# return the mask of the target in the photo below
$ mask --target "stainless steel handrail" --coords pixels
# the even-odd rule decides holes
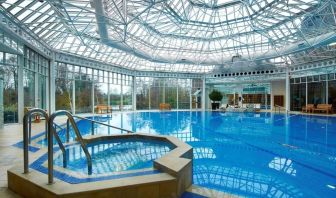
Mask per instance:
[[[77,137],[77,139],[81,146],[86,156],[87,161],[88,165],[88,174],[91,175],[92,173],[92,161],[91,156],[86,147],[86,143],[84,142],[82,137],[79,131],[76,123],[74,119],[72,114],[70,112],[63,110],[59,110],[61,111],[57,111],[50,116],[48,122],[48,183],[51,184],[53,183],[53,176],[54,178],[53,171],[53,136],[54,134],[57,139],[58,136],[53,125],[54,119],[58,116],[63,115],[67,116],[68,120],[71,124]],[[63,145],[62,142],[61,145]]]
[[[31,109],[24,115],[23,120],[23,142],[24,160],[24,173],[28,173],[29,171],[28,164],[29,166],[28,145],[31,141],[31,116],[37,114],[39,114],[45,117],[45,122],[46,136],[48,133],[48,122],[49,118],[47,113],[45,110],[37,108],[33,108],[35,109]]]
[[[53,131],[53,132],[59,147],[61,149],[63,157],[63,167],[66,168],[67,166],[67,156],[65,147],[62,142],[59,136],[58,135],[56,130]],[[64,129],[58,125],[54,123],[51,123],[55,126],[61,129],[62,130]],[[48,145],[49,147],[49,142]]]
[[[129,130],[118,127],[111,125],[101,122],[86,118],[74,115],[73,117],[76,118],[89,121],[92,123],[92,129],[93,131],[94,126],[93,124],[95,123],[103,125],[109,127],[123,131],[126,131],[128,133],[136,133],[133,131]],[[92,133],[92,135],[94,135],[93,132]]]

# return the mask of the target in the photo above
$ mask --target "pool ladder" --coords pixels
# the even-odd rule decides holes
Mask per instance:
[[[67,116],[66,129],[66,141],[68,144],[70,137],[70,124],[71,124],[77,138],[77,140],[80,144],[85,154],[87,160],[88,168],[88,174],[91,175],[92,173],[92,159],[90,154],[88,151],[86,143],[83,140],[82,136],[79,131],[78,127],[74,119],[75,118],[91,122],[91,135],[94,135],[94,127],[96,123],[102,125],[130,133],[135,133],[129,130],[118,127],[101,122],[94,120],[78,116],[73,116],[70,112],[63,110],[57,111],[49,116],[44,109],[35,108],[30,110],[24,115],[23,122],[23,139],[24,161],[24,173],[29,173],[29,157],[28,146],[31,142],[31,117],[34,115],[40,115],[45,117],[45,135],[48,140],[48,183],[51,184],[54,182],[53,167],[53,138],[54,136],[63,155],[63,167],[67,167],[67,156],[65,147],[57,133],[56,127],[62,130],[64,129],[55,123],[54,124],[54,119],[58,116]]]

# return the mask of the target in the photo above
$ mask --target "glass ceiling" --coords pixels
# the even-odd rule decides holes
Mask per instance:
[[[335,37],[336,18],[335,13],[336,5],[334,0],[156,0],[80,0],[48,0],[43,1],[23,0],[6,0],[1,2],[0,11],[9,13],[49,45],[56,50],[98,60],[113,65],[131,69],[142,70],[189,72],[209,72],[222,67],[230,67],[236,58],[249,63],[244,65],[258,65],[263,64],[276,66],[277,62],[284,63],[289,58],[298,62],[304,51],[317,51],[313,49],[336,41]],[[287,55],[299,51],[298,59],[292,55]]]

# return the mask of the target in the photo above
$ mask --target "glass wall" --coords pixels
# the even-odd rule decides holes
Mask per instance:
[[[132,76],[124,75],[117,73],[94,69],[86,67],[63,63],[56,63],[56,70],[57,74],[56,81],[56,110],[62,109],[71,110],[75,113],[92,113],[94,106],[101,105],[111,105],[113,110],[121,110],[122,106],[122,99],[121,95],[123,94],[124,109],[132,109]]]
[[[55,81],[56,82],[55,89],[55,106],[56,110],[65,110],[73,112],[72,96],[73,90],[72,91],[73,83],[73,67],[72,65],[68,65],[61,63],[60,62],[57,66],[57,73]]]
[[[191,79],[179,79],[177,80],[178,88],[178,109],[190,109],[190,101],[191,83]]]
[[[18,80],[17,73],[18,75],[17,62],[17,55],[15,55],[7,53],[0,52],[0,66],[3,73],[3,79],[4,77],[3,84],[3,106],[4,104],[3,115],[4,123],[17,123],[18,121]]]
[[[172,109],[190,109],[190,103],[191,97],[194,101],[193,105],[194,104],[193,108],[201,108],[201,101],[202,79],[188,79],[166,78],[136,77],[136,94],[137,108],[138,110],[147,109],[159,109],[160,103],[167,103],[171,105]],[[191,92],[191,87],[193,86],[194,93]]]
[[[33,72],[29,70],[24,70],[23,77],[24,96],[24,106],[27,107],[35,107],[35,77],[34,72]]]
[[[302,107],[306,105],[306,83],[301,83],[303,84],[293,84],[291,85],[290,96],[291,96],[290,103],[290,109],[293,111],[301,111]]]
[[[115,84],[110,84],[110,103],[112,107],[113,110],[117,110],[117,111],[121,110],[121,85]]]
[[[122,89],[123,95],[123,110],[132,110],[132,86],[125,86],[127,85],[123,86],[123,91]]]
[[[313,83],[308,83],[308,103],[311,104],[317,105],[318,104],[325,104],[326,102],[326,82],[311,82]]]
[[[191,89],[192,103],[192,109],[196,109],[201,108],[201,105],[202,101],[201,102],[202,91],[201,93],[203,81],[202,79],[192,79],[191,81],[192,85]]]
[[[332,104],[333,108],[333,112],[336,112],[336,80],[332,80],[328,82],[328,104]]]
[[[152,79],[153,78],[145,77],[137,77],[136,80],[136,106],[137,110],[144,110],[149,109],[150,88],[151,87]]]
[[[290,87],[291,91],[291,110],[296,111],[301,111],[302,107],[306,105],[306,100],[310,104],[318,105],[319,104],[327,104],[325,103],[332,104],[335,113],[336,107],[336,84],[335,73],[331,73],[327,74],[323,74],[311,76],[303,77],[292,78],[290,82],[292,83]],[[307,87],[307,96],[306,93],[306,85]]]
[[[48,59],[45,58],[36,52],[31,49],[26,47],[24,50],[24,67],[23,76],[24,98],[24,107],[36,107],[46,109],[47,105],[46,97],[47,89],[46,85],[48,72],[49,63]]]
[[[88,81],[75,80],[75,113],[92,113],[92,107],[93,103],[92,98],[92,82]]]
[[[165,83],[164,92],[164,102],[170,104],[170,105],[172,109],[176,109],[177,107],[177,87],[176,80],[174,79],[166,79]]]

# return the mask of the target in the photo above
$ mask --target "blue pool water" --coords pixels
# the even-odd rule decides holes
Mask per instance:
[[[92,159],[92,174],[106,174],[116,172],[132,170],[148,168],[152,168],[154,160],[159,158],[167,153],[174,148],[171,144],[165,142],[135,138],[128,138],[127,140],[123,139],[116,139],[97,142],[88,145],[88,151],[90,152]],[[82,173],[87,174],[87,164],[85,155],[79,144],[74,145],[66,148],[68,157],[67,165],[67,169]],[[54,163],[59,166],[63,167],[63,157],[60,152],[55,158]]]
[[[237,113],[172,111],[170,112],[150,112],[114,113],[109,117],[99,118],[100,121],[123,128],[137,132],[175,136],[191,145],[194,149],[193,182],[196,185],[230,193],[250,197],[336,197],[336,117],[329,117],[288,114],[256,113]],[[102,126],[94,127],[95,134],[119,134],[121,131]],[[91,135],[91,124],[86,121],[78,121],[80,132],[84,135]],[[61,135],[64,141],[64,130]],[[39,143],[44,144],[45,139]]]

